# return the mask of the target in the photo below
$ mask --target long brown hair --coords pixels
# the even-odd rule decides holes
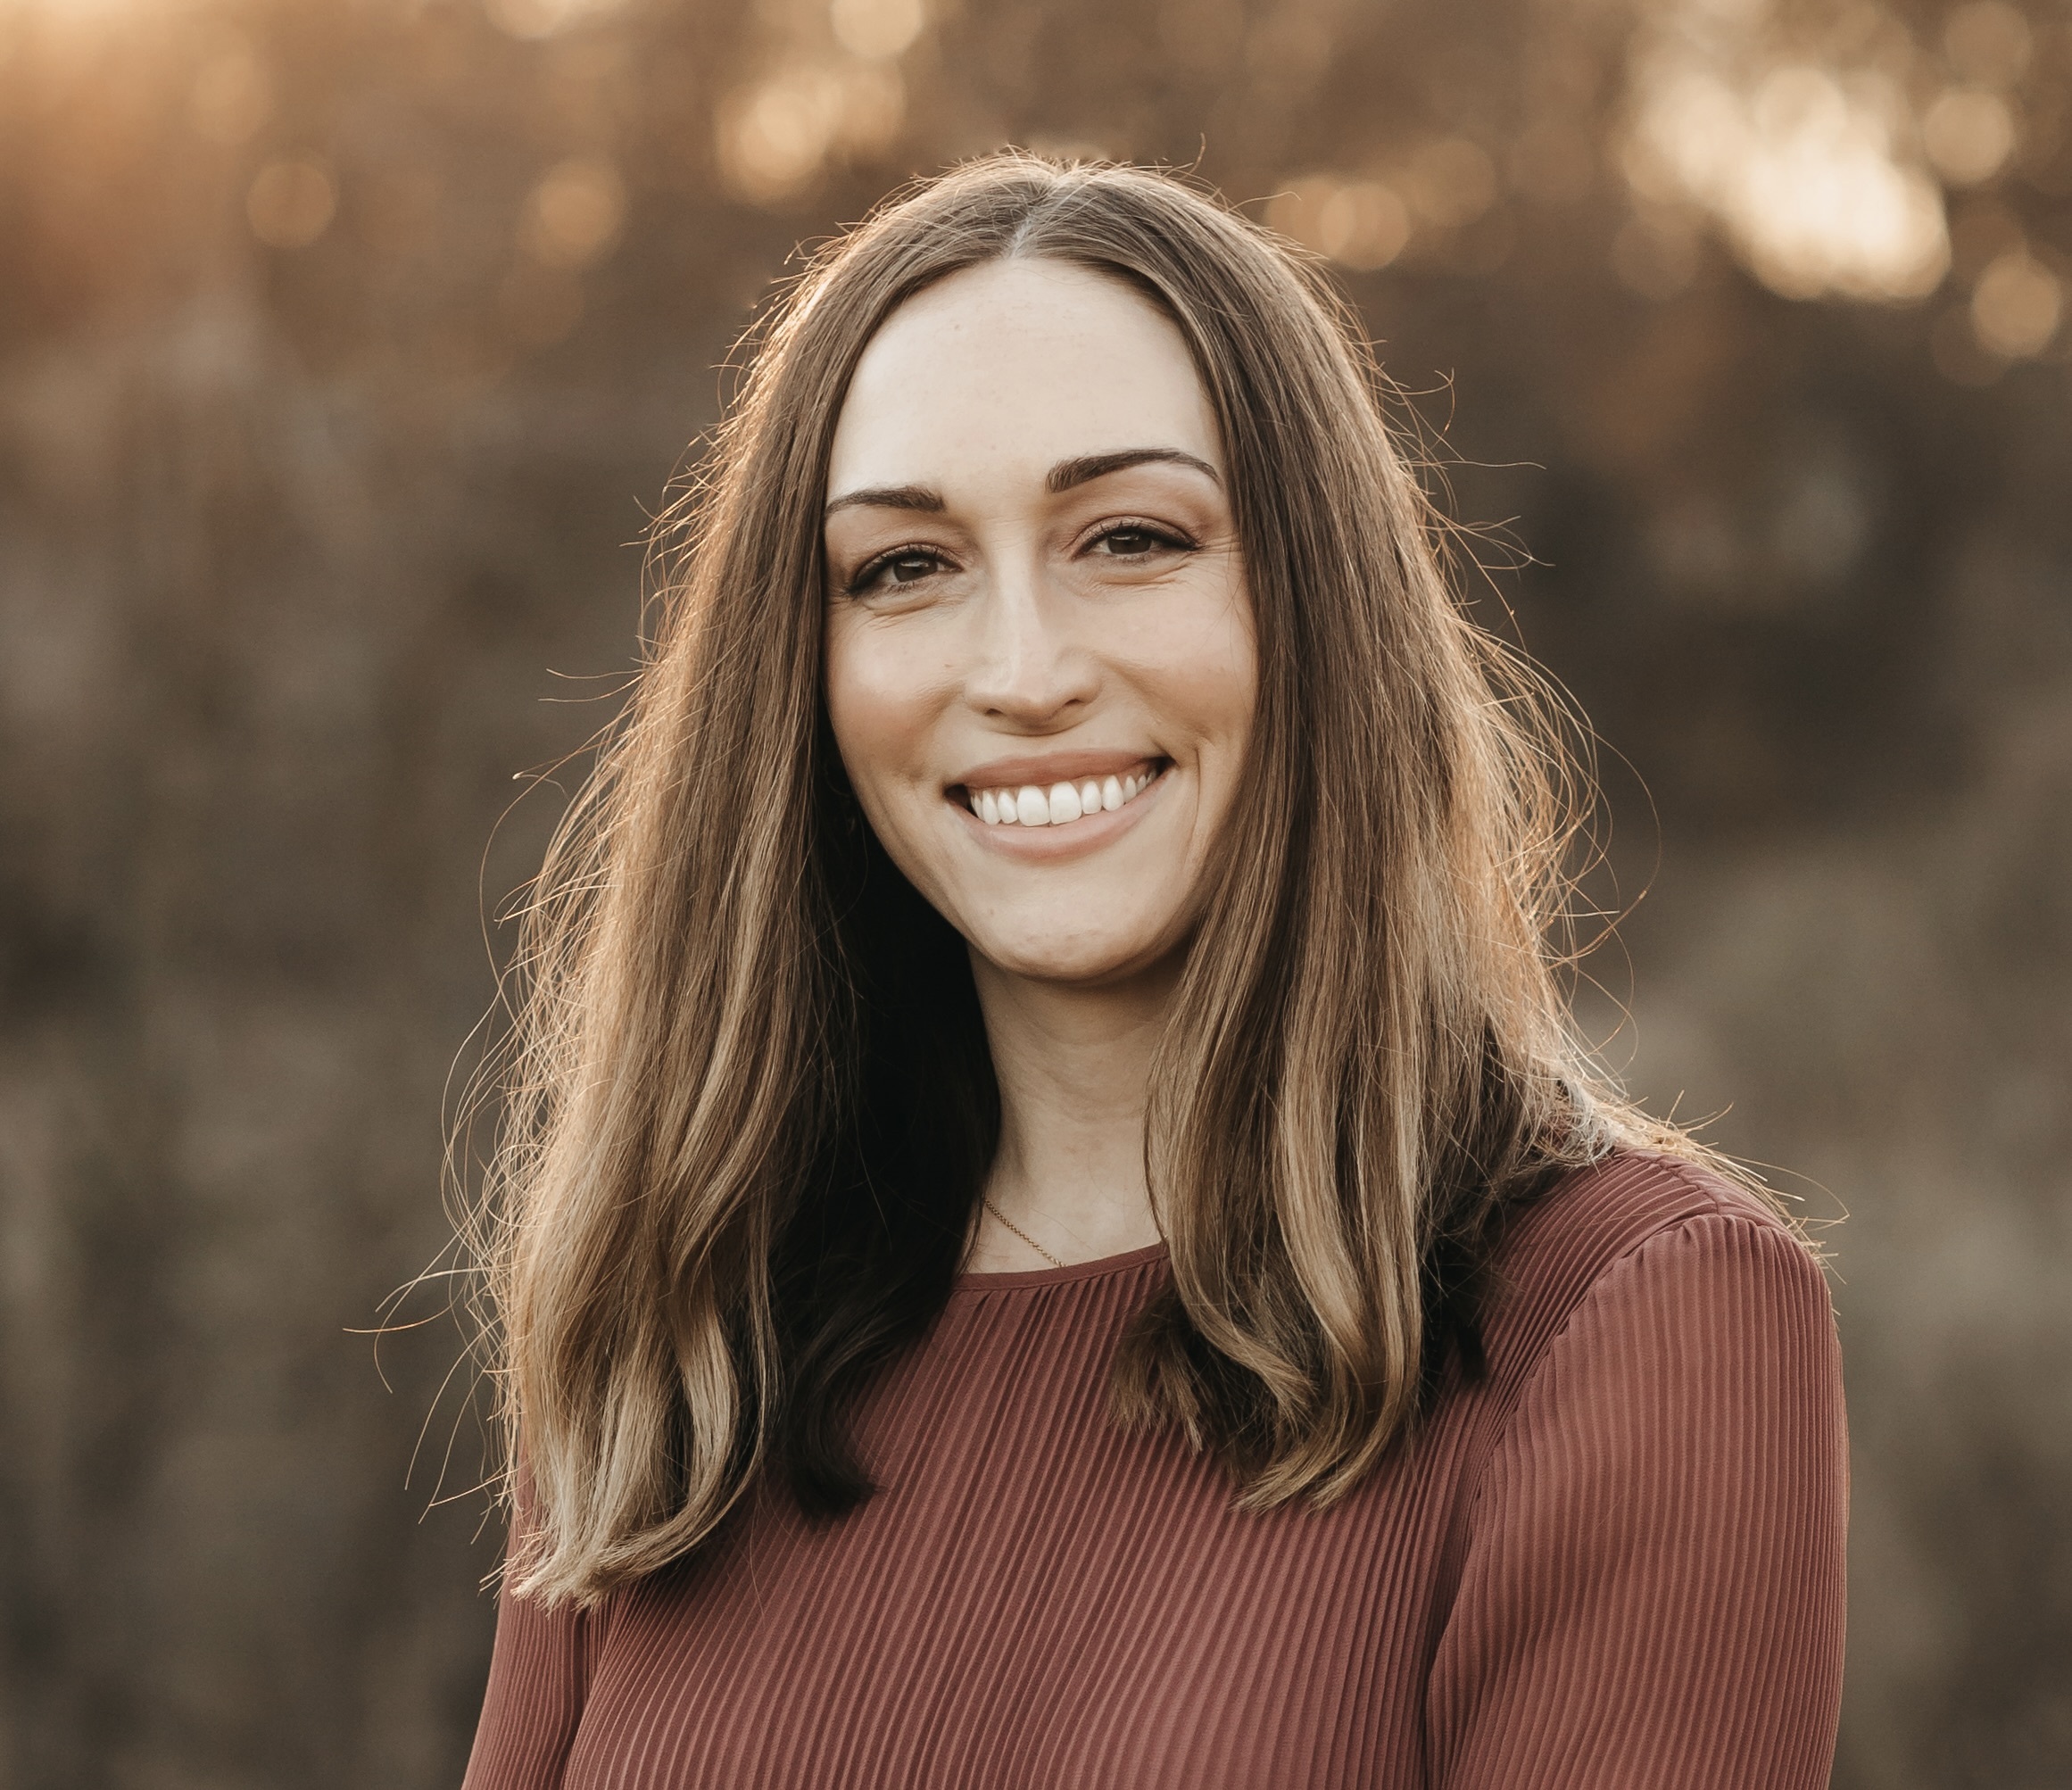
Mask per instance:
[[[659,626],[628,707],[555,838],[525,923],[501,1138],[477,1226],[511,1459],[526,1463],[531,1520],[511,1571],[521,1593],[587,1602],[697,1547],[766,1473],[816,1515],[843,1511],[871,1492],[842,1421],[856,1389],[926,1329],[948,1296],[999,1131],[999,1099],[963,942],[899,876],[861,821],[829,739],[822,697],[822,504],[832,432],[853,369],[872,334],[903,299],[957,270],[1006,256],[1054,257],[1130,283],[1171,317],[1190,347],[1222,428],[1260,656],[1254,747],[1152,1076],[1146,1162],[1171,1280],[1129,1330],[1113,1369],[1115,1413],[1220,1453],[1248,1506],[1341,1496],[1406,1431],[1448,1358],[1476,1371],[1475,1288],[1504,1216],[1557,1170],[1625,1140],[1695,1149],[1597,1089],[1571,1031],[1555,968],[1571,809],[1535,680],[1463,615],[1440,570],[1436,518],[1384,427],[1378,376],[1352,314],[1314,270],[1262,230],[1175,178],[1002,154],[902,195],[817,256],[755,338],[743,386],[692,490],[669,517]]]

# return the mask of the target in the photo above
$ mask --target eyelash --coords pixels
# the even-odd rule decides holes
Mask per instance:
[[[1199,544],[1177,528],[1140,518],[1123,518],[1105,525],[1082,544],[1089,549],[1117,535],[1141,535],[1171,550],[1193,551]],[[867,559],[845,586],[845,595],[863,595],[886,569],[902,559],[927,559],[939,566],[946,562],[940,550],[925,543],[915,543],[889,549]],[[1118,555],[1111,557],[1128,559],[1141,556]]]
[[[944,561],[938,549],[920,543],[910,543],[885,551],[866,561],[844,587],[846,595],[856,596],[865,593],[881,574],[899,560],[905,559],[926,559],[939,565]]]
[[[1171,549],[1187,551],[1195,550],[1198,543],[1182,532],[1170,526],[1138,518],[1123,518],[1102,526],[1086,543],[1090,547],[1120,535],[1138,534],[1148,536],[1155,542]]]

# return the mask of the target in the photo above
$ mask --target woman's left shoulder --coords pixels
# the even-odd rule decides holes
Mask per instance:
[[[1827,1783],[1842,1676],[1848,1458],[1839,1354],[1822,1269],[1794,1228],[1755,1193],[1695,1163],[1633,1151],[1566,1177],[1520,1218],[1497,1263],[1504,1277],[1488,1330],[1488,1377],[1455,1407],[1468,1432],[1455,1579],[1430,1684],[1430,1783],[1451,1786],[1812,1786]]]
[[[1833,1323],[1825,1276],[1814,1252],[1796,1227],[1761,1196],[1698,1162],[1636,1148],[1566,1173],[1520,1214],[1494,1258],[1487,1338],[1491,1370],[1499,1380],[1521,1376],[1594,1303],[1659,1305],[1670,1311],[1703,1291],[1718,1347],[1731,1347],[1736,1328],[1760,1330],[1774,1321]]]

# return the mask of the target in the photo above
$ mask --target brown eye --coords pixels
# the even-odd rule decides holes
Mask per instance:
[[[899,555],[885,563],[883,569],[890,575],[891,582],[897,584],[911,584],[927,576],[936,568],[938,563],[930,556],[915,553]]]
[[[860,596],[869,592],[913,586],[942,569],[943,561],[936,552],[919,548],[893,551],[866,562],[846,588],[851,596]]]
[[[1090,543],[1088,550],[1102,556],[1118,559],[1146,559],[1161,554],[1181,553],[1192,551],[1196,543],[1177,532],[1147,523],[1122,522],[1107,528]]]

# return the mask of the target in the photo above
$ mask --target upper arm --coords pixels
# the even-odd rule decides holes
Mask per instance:
[[[1823,1276],[1803,1248],[1780,1228],[1720,1213],[1688,1220],[1637,1247],[1604,1272],[1536,1367],[1479,1487],[1461,1586],[1434,1662],[1427,1710],[1433,1784],[1452,1790],[1695,1790],[1703,1786],[1815,1790],[1828,1782],[1840,1689],[1847,1463],[1837,1346]]]
[[[593,1616],[566,1604],[549,1612],[534,1600],[514,1597],[507,1583],[500,1594],[495,1638],[484,1704],[462,1790],[559,1790],[586,1696],[596,1621]],[[513,1534],[523,1522],[527,1487],[521,1471]]]

